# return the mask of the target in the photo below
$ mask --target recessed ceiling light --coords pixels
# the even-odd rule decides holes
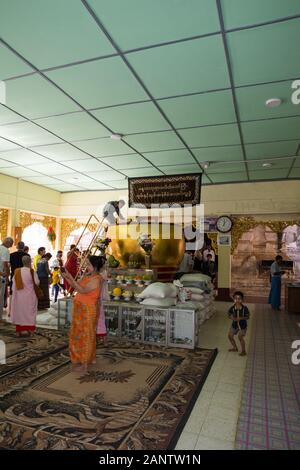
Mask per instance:
[[[204,162],[200,165],[205,169],[209,168],[210,164],[209,162]]]
[[[113,134],[109,137],[113,140],[121,140],[123,136],[120,134]]]
[[[271,163],[264,163],[263,162],[262,167],[267,168],[271,167],[272,166],[274,165]]]
[[[266,99],[265,105],[270,108],[272,108],[280,106],[282,104],[282,100],[279,98],[272,98],[267,100]]]

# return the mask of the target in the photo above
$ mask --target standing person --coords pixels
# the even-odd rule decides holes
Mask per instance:
[[[249,319],[250,315],[249,311],[247,306],[243,304],[244,296],[242,292],[238,291],[233,294],[234,305],[229,309],[228,314],[229,318],[232,320],[232,324],[228,334],[228,338],[231,343],[233,347],[228,351],[233,352],[239,352],[233,336],[238,335],[242,350],[241,351],[240,356],[245,356],[246,354],[245,343],[244,339],[246,335],[247,329],[247,320]]]
[[[282,256],[278,255],[275,259],[271,266],[270,271],[270,277],[271,285],[268,302],[274,310],[280,310],[281,300],[281,277],[285,272],[280,269],[283,260]]]
[[[30,247],[26,246],[24,248],[24,253],[29,255],[29,248]]]
[[[207,260],[207,255],[210,254],[211,256],[211,260],[215,262],[215,252],[212,248],[211,243],[208,243],[206,247],[203,252],[203,262],[206,262]]]
[[[206,262],[203,263],[203,274],[209,275],[212,281],[213,281],[215,277],[216,270],[215,266],[215,262],[212,259],[212,255],[209,253],[208,252]]]
[[[11,318],[12,322],[16,327],[16,334],[21,337],[24,331],[30,335],[35,331],[36,325],[36,319],[38,302],[34,287],[34,283],[37,287],[40,283],[37,273],[31,268],[31,260],[30,256],[26,255],[22,259],[23,268],[16,268],[13,280],[13,290],[11,304]]]
[[[61,283],[60,272],[59,268],[57,266],[55,267],[54,268],[52,274],[52,290],[54,293],[54,303],[58,302],[57,301],[58,296],[60,288],[63,290],[64,296],[65,294],[64,285]]]
[[[96,334],[99,339],[102,339],[104,344],[106,343],[107,336],[107,332],[105,320],[105,313],[104,308],[103,301],[107,301],[111,299],[110,298],[108,290],[108,281],[107,271],[103,269],[100,274],[101,274],[102,280],[102,285],[100,302],[99,309],[99,315],[97,323],[97,327]],[[105,267],[106,260],[103,256],[104,266]]]
[[[203,262],[203,258],[201,250],[196,250],[194,256],[194,263],[193,270],[197,272],[202,272]]]
[[[37,270],[37,265],[38,263],[43,257],[46,253],[46,251],[45,247],[41,247],[38,249],[38,253],[34,258],[33,263],[33,267],[36,272]]]
[[[10,237],[6,237],[0,246],[0,320],[2,320],[4,306],[5,300],[5,294],[9,280],[10,262],[10,255],[9,248],[13,247],[14,240]]]
[[[11,278],[11,282],[12,284],[12,279],[14,275],[15,270],[18,268],[22,268],[23,264],[22,259],[26,254],[24,250],[25,246],[24,242],[20,241],[17,245],[17,251],[14,252],[10,254],[10,258]]]
[[[106,203],[103,209],[103,216],[106,221],[109,225],[114,225],[118,224],[117,217],[121,220],[126,220],[123,216],[120,211],[125,205],[125,201],[124,200],[121,200],[117,201],[110,201]],[[118,214],[116,218],[115,214]]]
[[[59,250],[57,253],[56,257],[53,261],[52,266],[53,270],[56,267],[60,268],[59,269],[64,266],[63,259],[63,251]]]
[[[72,321],[70,335],[70,357],[73,367],[78,367],[80,371],[87,371],[89,365],[96,362],[96,328],[99,311],[99,302],[103,280],[100,274],[100,271],[104,264],[104,258],[97,256],[89,256],[86,267],[86,272],[82,279],[77,283],[70,273],[62,271],[62,275],[68,282],[68,283],[77,293],[74,298],[73,304]]]
[[[76,247],[75,245],[71,245],[70,250],[67,255],[67,260],[64,267],[71,275],[74,279],[76,278],[78,271],[78,259],[79,251]],[[66,278],[64,280],[64,287],[66,291],[71,291],[70,287],[71,287]]]
[[[42,259],[38,261],[37,266],[37,270],[36,270],[40,283],[40,288],[42,289],[44,296],[42,299],[38,299],[38,310],[42,310],[50,308],[49,285],[51,281],[51,273],[49,267],[49,261],[52,257],[51,253],[46,253],[42,258]]]

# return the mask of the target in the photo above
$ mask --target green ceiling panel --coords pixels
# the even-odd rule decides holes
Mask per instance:
[[[68,172],[69,173],[74,173],[76,172],[72,169],[66,168],[58,163],[54,162],[46,162],[48,163],[40,164],[36,164],[31,166],[31,169],[33,169],[41,173],[43,173],[50,176],[56,176],[61,179],[63,174]]]
[[[152,131],[165,130],[171,129],[169,125],[156,108],[153,103],[149,102],[144,103],[139,103],[108,108],[98,110],[92,112],[96,117],[115,132],[123,134]]]
[[[243,172],[247,169],[246,168],[244,163],[237,162],[231,163],[222,163],[216,162],[209,166],[209,167],[206,171],[209,176],[216,173],[228,173]]]
[[[19,146],[18,145],[8,141],[0,137],[0,152],[19,148]],[[1,134],[1,129],[3,128],[0,128],[0,136]]]
[[[262,169],[264,170],[256,171],[250,171],[249,173],[251,181],[252,180],[268,180],[281,179],[285,179],[287,176],[287,170],[285,169]]]
[[[146,160],[144,158],[137,154],[132,154],[134,155],[126,155],[110,157],[106,157],[101,160],[102,162],[107,164],[111,166],[112,168],[120,170],[124,169],[137,168],[148,167],[152,165]]]
[[[243,182],[248,181],[247,175],[246,171],[242,172],[227,173],[211,174],[210,177],[213,183],[224,183],[239,182]]]
[[[0,135],[5,138],[12,140],[12,141],[24,146],[30,146],[46,144],[56,143],[60,142],[60,139],[54,136],[45,130],[40,128],[34,124],[30,122],[22,122],[17,124],[12,124],[4,126],[0,126]]]
[[[220,88],[228,87],[230,83],[229,80],[222,39],[219,35],[198,40],[190,41],[174,45],[169,45],[127,55],[127,59],[135,69],[152,94],[157,98],[162,97],[166,97],[180,94],[210,90]]]
[[[129,177],[155,176],[159,176],[164,174],[155,168],[144,168],[142,169],[133,169],[123,170],[123,174],[124,173]]]
[[[79,160],[89,158],[89,155],[68,144],[62,143],[63,144],[58,144],[46,146],[38,146],[34,147],[35,151],[54,161],[61,162],[73,160]]]
[[[207,127],[191,129],[182,130],[178,131],[185,140],[189,146],[194,147],[200,147],[220,145],[220,146],[227,145],[232,145],[239,144],[240,140],[237,125],[233,124],[226,125],[212,126]]]
[[[15,177],[18,178],[23,178],[29,176],[38,176],[38,173],[29,168],[25,168],[20,166],[12,168],[6,168],[1,170],[1,172],[9,176]]]
[[[208,0],[188,0],[188,6],[185,0],[131,0],[127,2],[123,0],[116,0],[104,2],[97,0],[89,0],[89,3],[95,11],[100,19],[109,30],[114,39],[123,50],[169,41],[185,38],[217,31],[220,29],[217,10],[215,2]]]
[[[50,78],[76,99],[79,103],[87,108],[92,108],[112,105],[147,99],[147,96],[141,87],[120,58],[116,57],[108,59],[96,61],[49,72],[47,74]]]
[[[94,156],[99,157],[128,154],[132,153],[132,151],[124,142],[120,141],[113,140],[109,138],[104,138],[102,139],[97,139],[89,140],[78,142],[76,142],[76,146]]]
[[[128,187],[128,180],[119,180],[115,181],[109,181],[106,183],[116,189],[127,189]]]
[[[294,91],[291,87],[292,81],[285,81],[287,82],[241,88],[236,89],[236,93],[239,109],[240,119],[243,121],[261,119],[268,119],[276,117],[282,117],[287,116],[300,115],[300,106],[297,106],[292,103],[291,98],[292,92]],[[265,104],[266,100],[270,98],[279,98],[283,101],[280,107],[268,108]]]
[[[176,128],[217,124],[222,123],[235,122],[236,120],[231,91],[220,91],[220,92],[201,94],[159,101],[159,105],[167,115]]]
[[[90,176],[97,180],[101,182],[107,183],[109,181],[117,181],[122,179],[122,176],[119,172],[113,170],[109,170],[107,171],[98,171],[90,173]],[[123,178],[124,179],[125,179],[125,175]]]
[[[11,77],[33,72],[33,69],[30,67],[21,59],[12,52],[4,45],[0,44],[0,62],[1,66],[0,71],[0,80],[5,80]],[[0,23],[1,23],[2,13],[2,4],[1,7]],[[1,25],[0,28],[1,31]]]
[[[239,144],[235,146],[216,147],[200,148],[192,148],[193,152],[198,160],[200,162],[228,161],[243,160],[242,148]]]
[[[196,162],[188,150],[171,150],[169,151],[148,153],[144,152],[145,157],[150,160],[153,164],[157,166],[162,165],[169,165],[192,164]]]
[[[299,139],[300,135],[300,117],[293,117],[289,118],[285,118],[261,121],[242,123],[242,129],[245,143],[258,142],[277,140],[294,139]]]
[[[83,172],[102,171],[109,170],[109,167],[105,164],[94,158],[88,158],[90,159],[78,160],[64,162],[65,166],[75,170],[78,171]]]
[[[79,0],[56,0],[46,1],[28,0],[24,1],[10,0],[1,4],[0,28],[2,37],[38,68],[44,68],[113,53],[114,49],[83,6]]]
[[[286,157],[295,155],[300,141],[294,140],[296,141],[269,142],[271,143],[261,143],[245,145],[246,154],[248,160],[255,159],[265,159],[265,157]]]
[[[291,178],[300,178],[300,168],[293,168],[289,176]]]
[[[298,0],[225,0],[221,0],[225,26],[226,29],[241,27],[260,23],[300,14],[300,4]]]
[[[134,148],[140,152],[148,152],[158,150],[178,149],[184,147],[184,145],[174,132],[170,131],[165,132],[161,132],[145,134],[131,135],[124,138],[124,140],[134,147]]]
[[[233,73],[235,85],[240,85],[294,78],[300,76],[299,48],[300,36],[300,19],[257,28],[227,34],[231,60],[233,67]]]
[[[275,161],[266,159],[260,162],[253,161],[249,161],[248,164],[249,171],[270,171],[276,169],[274,170],[284,169],[288,170],[291,166],[293,159],[294,158],[282,159],[279,158]],[[264,168],[262,166],[263,163],[269,163],[272,165],[269,169],[268,167]]]
[[[53,85],[38,75],[33,75],[6,82],[7,96],[6,105],[16,111],[31,119],[57,114],[70,112],[79,110],[79,108],[71,99],[66,96]]]
[[[42,164],[46,164],[50,162],[45,158],[30,151],[25,149],[20,149],[18,150],[14,150],[7,152],[1,153],[1,158],[5,159],[14,163],[17,164],[26,166],[27,165]]]
[[[0,105],[0,125],[6,124],[20,122],[25,120],[22,118],[17,114],[6,108],[2,105]]]
[[[55,190],[61,192],[70,192],[82,190],[82,188],[78,187],[78,186],[66,183],[61,183],[57,182],[59,183],[55,185],[44,185],[50,189]]]
[[[295,159],[294,167],[296,168],[300,168],[300,157],[299,157]]]
[[[18,166],[14,163],[12,163],[6,160],[0,159],[0,168],[8,168]]]
[[[162,165],[158,168],[163,172],[168,175],[175,174],[196,173],[201,173],[202,171],[198,164],[192,164],[191,165],[187,165],[163,166]]]
[[[44,176],[40,175],[40,176],[29,177],[29,176],[24,178],[25,180],[38,185],[56,185],[60,183],[57,179],[48,176]]]
[[[49,117],[49,118],[38,119],[36,123],[53,132],[62,138],[70,141],[104,137],[110,135],[109,131],[85,112],[81,112],[79,113],[73,113],[65,115]]]

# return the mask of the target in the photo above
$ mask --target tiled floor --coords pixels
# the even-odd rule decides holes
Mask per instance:
[[[217,314],[200,327],[199,342],[199,347],[218,348],[219,352],[204,385],[187,423],[177,444],[177,449],[191,450],[216,449],[234,449],[243,382],[246,366],[247,357],[241,357],[237,354],[228,352],[229,344],[227,335],[230,324],[227,314],[230,303],[216,302]],[[251,333],[251,320],[245,343],[248,344]],[[248,304],[250,310],[254,311],[254,306]]]

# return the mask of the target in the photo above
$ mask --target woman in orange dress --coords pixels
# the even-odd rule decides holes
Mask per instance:
[[[69,272],[62,272],[62,274],[69,284],[77,293],[74,298],[73,303],[72,322],[71,326],[69,347],[70,357],[73,367],[81,371],[87,371],[89,365],[96,362],[96,328],[99,312],[99,303],[103,281],[101,276],[100,271],[105,261],[103,257],[95,256],[90,256],[87,262],[85,274],[81,280],[77,282]]]

